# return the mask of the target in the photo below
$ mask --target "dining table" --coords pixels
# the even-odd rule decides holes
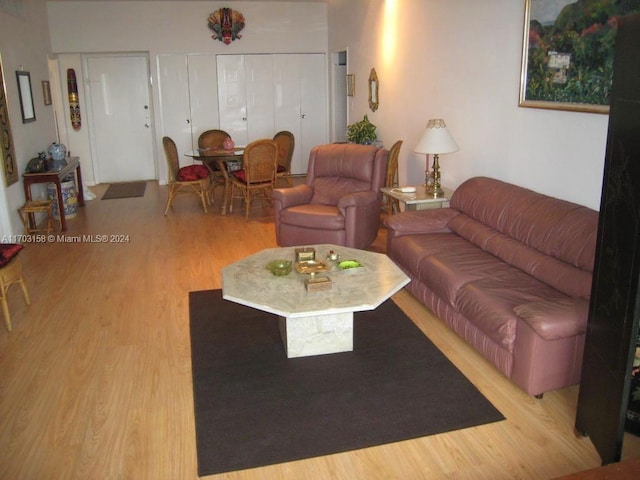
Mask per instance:
[[[231,184],[230,173],[234,171],[242,168],[242,161],[244,153],[244,146],[238,146],[231,149],[227,149],[219,148],[220,149],[204,148],[188,151],[185,155],[199,161],[207,167],[212,175],[214,175],[220,172],[224,181],[224,190],[221,211],[221,215],[226,215],[230,201],[230,188]]]

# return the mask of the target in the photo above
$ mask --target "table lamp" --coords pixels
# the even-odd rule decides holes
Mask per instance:
[[[443,119],[430,119],[427,124],[426,128],[414,150],[417,153],[426,154],[425,183],[426,193],[434,198],[439,198],[444,196],[444,192],[441,188],[440,179],[439,154],[451,153],[460,149],[449,132]],[[433,165],[432,170],[433,184],[429,185],[428,178],[429,174],[428,155],[433,154]]]

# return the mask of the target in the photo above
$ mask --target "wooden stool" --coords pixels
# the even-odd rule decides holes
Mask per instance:
[[[10,286],[15,283],[19,283],[21,287],[26,305],[30,305],[30,299],[22,273],[21,261],[17,256],[23,245],[11,244],[0,244],[0,259],[2,263],[7,262],[4,266],[0,267],[0,303],[1,303],[7,331],[12,332],[12,324],[7,299],[7,292]]]
[[[55,227],[53,213],[53,199],[46,200],[28,200],[25,205],[19,208],[18,212],[24,225],[24,234],[28,235],[32,233],[45,232],[48,236]],[[47,224],[46,228],[38,229],[34,215],[41,212],[46,213],[47,215]],[[33,217],[33,227],[31,227],[31,220]]]

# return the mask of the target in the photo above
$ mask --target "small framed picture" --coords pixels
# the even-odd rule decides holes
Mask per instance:
[[[347,74],[346,77],[346,88],[347,96],[351,97],[355,96],[355,75],[353,74]]]
[[[42,81],[42,85],[44,104],[45,106],[51,105],[52,102],[51,97],[50,82],[48,81]]]

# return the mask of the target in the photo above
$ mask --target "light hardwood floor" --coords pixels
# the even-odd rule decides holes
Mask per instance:
[[[221,288],[220,267],[264,248],[276,246],[270,209],[255,208],[248,223],[239,207],[233,215],[223,217],[216,206],[204,215],[195,198],[177,198],[172,212],[163,217],[166,187],[150,181],[144,198],[99,200],[106,186],[92,187],[98,196],[68,222],[67,241],[27,245],[21,255],[33,305],[26,307],[16,286],[8,292],[14,332],[0,331],[0,478],[16,480],[55,479],[112,479],[189,480],[197,478],[190,354],[188,291]],[[403,290],[393,299],[506,417],[504,422],[345,453],[209,477],[229,479],[432,479],[444,478],[491,479],[546,479],[599,466],[599,459],[589,439],[576,437],[573,432],[577,387],[551,392],[539,401],[520,392]],[[91,243],[81,235],[124,235],[124,243]],[[625,456],[640,454],[636,436],[625,442]],[[385,235],[383,230],[372,249],[384,252]]]

